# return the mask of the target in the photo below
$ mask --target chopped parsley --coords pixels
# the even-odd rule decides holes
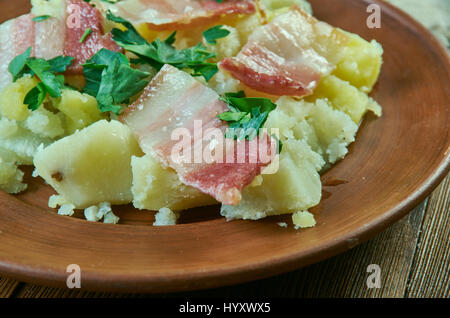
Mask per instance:
[[[110,111],[119,115],[123,108],[120,104],[129,102],[129,99],[142,90],[149,82],[147,79],[151,74],[132,68],[127,57],[121,53],[108,50],[103,48],[99,51],[83,65],[86,82],[83,92],[89,94],[97,99],[99,109],[103,112]]]
[[[144,39],[137,31],[131,23],[124,19],[115,15],[108,11],[106,16],[109,20],[120,24],[126,28],[126,31],[114,28],[111,32],[117,44],[126,50],[133,53],[138,56],[139,60],[147,63],[159,71],[164,64],[169,64],[180,69],[188,69],[192,71],[190,75],[197,76],[203,76],[207,82],[219,71],[216,63],[207,62],[210,59],[216,57],[215,53],[208,51],[206,47],[200,43],[193,47],[178,50],[174,47],[176,31],[163,41],[157,39],[151,43]]]
[[[25,74],[29,74],[36,77],[41,81],[33,89],[29,91],[25,97],[24,102],[30,110],[36,110],[42,103],[47,95],[48,94],[52,97],[61,97],[61,90],[64,86],[64,75],[57,75],[57,73],[65,72],[68,67],[73,63],[74,59],[73,57],[67,57],[59,56],[49,60],[30,57],[32,47],[29,47],[25,52],[15,57],[9,64],[8,69],[12,76],[14,82]]]
[[[229,127],[231,128],[227,133],[226,138],[244,139],[251,140],[257,136],[260,128],[262,128],[268,117],[269,113],[276,108],[276,104],[269,99],[265,98],[254,98],[246,97],[244,92],[241,91],[236,93],[225,93],[220,99],[225,102],[230,110],[217,116],[220,120],[228,122]]]
[[[223,28],[223,25],[217,25],[203,32],[203,36],[208,44],[215,44],[218,42],[215,40],[228,36],[230,33],[230,31]]]
[[[51,17],[49,16],[51,15],[40,15],[42,16],[37,16],[32,19],[32,21],[37,22],[43,21]]]
[[[88,36],[93,32],[92,29],[88,28],[86,28],[86,29],[81,37],[79,41],[81,43],[83,43]]]

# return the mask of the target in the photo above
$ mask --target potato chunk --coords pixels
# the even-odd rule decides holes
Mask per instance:
[[[344,57],[339,62],[336,69],[333,74],[342,79],[349,82],[354,86],[366,93],[369,93],[378,79],[381,70],[383,50],[382,46],[373,39],[370,43],[357,35],[343,31],[342,32],[348,35],[348,41],[344,49],[343,47]]]
[[[68,89],[64,89],[60,98],[56,104],[56,108],[66,115],[66,123],[68,132],[72,133],[87,126],[92,123],[105,118],[104,114],[102,114],[97,106],[97,102],[95,98],[89,95],[81,93],[77,91]]]
[[[0,114],[5,117],[12,120],[25,120],[31,112],[23,102],[28,92],[37,85],[38,81],[34,78],[33,79],[30,75],[26,75],[15,82],[10,84],[4,88],[2,92],[0,92]]]
[[[236,206],[222,206],[221,214],[229,219],[259,219],[268,216],[307,210],[320,202],[321,196],[321,184],[319,172],[327,165],[331,164],[344,157],[347,152],[347,147],[354,139],[358,127],[347,114],[339,110],[334,109],[326,99],[318,99],[313,103],[308,103],[303,100],[299,101],[286,97],[281,97],[277,102],[277,109],[271,112],[266,124],[267,128],[278,128],[283,145],[280,155],[279,170],[274,174],[262,175],[262,183],[246,187],[242,194],[242,201]]]
[[[312,151],[308,144],[302,140],[290,139],[283,143],[283,149],[280,155],[279,171],[274,174],[261,175],[263,179],[261,185],[249,186],[244,189],[241,202],[235,206],[222,205],[221,214],[228,219],[246,219],[257,220],[272,215],[291,213],[300,210],[305,210],[318,204],[321,198],[321,184],[319,172],[325,163],[320,155]]]
[[[51,139],[42,137],[32,132],[16,122],[7,121],[4,117],[0,121],[0,150],[2,149],[11,152],[16,156],[16,160],[18,164],[23,164],[28,165],[32,164],[34,156],[38,149],[41,145],[45,146],[51,143]],[[9,127],[11,128],[10,132],[11,133],[4,137],[4,131]]]
[[[27,185],[22,183],[23,175],[24,175],[22,171],[18,169],[16,162],[16,156],[12,153],[6,150],[0,148],[0,189],[9,193],[18,193],[26,189]]]
[[[318,86],[315,90],[313,95],[307,98],[308,101],[314,101],[318,98],[326,98],[330,101],[333,108],[342,111],[351,117],[351,118],[356,124],[360,123],[363,117],[368,110],[373,111],[377,116],[381,116],[381,108],[378,103],[371,98],[366,94],[350,84],[350,83],[332,75],[330,75],[322,79]]]
[[[134,137],[128,127],[116,121],[109,122],[102,120],[72,135],[59,140],[37,153],[34,159],[34,163],[38,175],[42,177],[63,197],[78,208],[85,208],[103,202],[110,202],[114,204],[124,204],[132,201],[131,187],[132,183],[131,157],[143,155]]]
[[[183,210],[195,207],[211,205],[218,203],[211,197],[203,193],[192,187],[184,185],[180,180],[176,172],[170,169],[164,169],[161,165],[158,160],[148,155],[141,157],[132,157],[133,184],[132,191],[134,197],[133,202],[134,206],[139,209],[156,210],[163,208],[168,208],[172,210]]]

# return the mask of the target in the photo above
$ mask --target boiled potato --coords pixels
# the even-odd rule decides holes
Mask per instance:
[[[270,174],[262,175],[262,183],[258,186],[250,186],[243,189],[241,202],[235,206],[222,205],[221,214],[228,219],[250,219],[254,220],[263,218],[267,216],[289,213],[310,208],[318,204],[321,198],[321,185],[320,176],[318,172],[325,164],[321,156],[313,151],[306,142],[302,140],[288,139],[283,144],[283,149],[280,155],[279,170],[274,174]]]
[[[262,6],[266,12],[269,21],[278,15],[282,14],[288,11],[292,5],[297,5],[305,11],[312,14],[312,7],[307,1],[303,0],[262,0],[261,2]]]
[[[3,91],[0,94],[0,114],[5,117],[9,119],[22,121],[26,119],[31,112],[28,108],[28,106],[23,103],[26,95],[33,88],[38,84],[38,80],[33,77],[26,75],[21,78],[5,87]]]
[[[241,19],[239,19],[235,26],[235,27],[238,32],[242,45],[245,45],[248,41],[249,36],[251,35],[256,28],[260,26],[264,23],[264,18],[259,14],[257,13],[252,15],[246,16]]]
[[[361,121],[363,116],[368,110],[372,110],[377,116],[381,115],[381,107],[372,99],[366,94],[350,84],[350,83],[332,75],[323,78],[315,90],[313,95],[307,98],[308,101],[314,101],[319,98],[327,98],[331,103],[332,107],[345,113],[350,116],[355,123],[359,124]]]
[[[277,102],[277,109],[271,112],[266,123],[266,128],[279,128],[279,137],[284,144],[280,155],[279,168],[275,174],[262,175],[263,180],[260,185],[246,187],[242,193],[242,201],[236,206],[222,206],[221,214],[229,219],[259,219],[267,216],[306,210],[318,204],[321,198],[321,184],[319,172],[326,166],[344,157],[347,152],[347,146],[354,140],[358,127],[347,114],[332,107],[326,99],[319,99],[312,103],[302,100],[298,101],[287,97],[282,97]]]
[[[283,97],[277,101],[277,109],[270,114],[266,124],[267,128],[278,128],[280,132],[280,139],[283,141],[292,138],[299,140],[303,140],[308,143],[312,150],[323,156],[324,160],[328,163],[333,163],[342,158],[347,152],[347,146],[354,141],[358,127],[347,114],[339,110],[334,109],[326,99],[317,99],[314,103],[310,103],[303,100],[297,101],[291,98]]]
[[[230,32],[227,36],[223,38],[217,39],[215,45],[210,45],[210,49],[214,50],[216,52],[218,61],[222,60],[223,58],[230,57],[237,55],[241,49],[243,45],[241,42],[239,34],[236,28],[229,26],[224,26],[222,27]]]
[[[49,138],[42,137],[38,135],[33,133],[19,124],[16,124],[14,133],[5,138],[0,137],[0,149],[3,149],[13,153],[16,157],[19,164],[23,164],[27,165],[32,164],[34,156],[41,145],[45,146],[50,144],[53,140]],[[1,127],[4,123],[2,119],[0,122],[0,131],[2,130]]]
[[[23,176],[24,175],[22,171],[18,169],[17,163],[18,159],[16,155],[12,152],[7,150],[0,147],[0,190],[15,194],[20,192],[26,189],[27,185],[22,182]]]
[[[131,202],[133,198],[131,191],[132,180],[131,157],[143,155],[134,137],[128,127],[117,121],[110,121],[102,120],[72,135],[59,140],[37,153],[34,158],[34,164],[38,175],[42,177],[63,197],[78,208],[86,208],[104,202],[109,202],[113,204],[123,204]]]
[[[345,32],[349,36],[349,41],[345,46],[343,59],[337,64],[337,67],[333,74],[342,79],[351,83],[351,84],[364,92],[369,93],[377,81],[381,70],[383,49],[381,45],[374,40],[368,42],[357,35]]]
[[[25,127],[35,134],[42,137],[55,138],[59,137],[65,134],[64,123],[64,117],[61,113],[55,114],[41,106],[36,110],[31,112],[31,113],[25,121],[24,124]]]
[[[16,194],[26,189],[27,185],[22,182],[23,176],[23,172],[19,170],[17,166],[14,162],[10,162],[3,159],[0,154],[0,190],[6,191],[8,193]]]
[[[332,164],[346,155],[348,151],[347,146],[355,140],[355,137],[359,127],[354,123],[348,115],[340,111],[334,109],[324,100],[318,100],[308,115],[308,123],[313,127],[317,137],[319,145],[322,150],[324,158],[327,162]]]
[[[63,89],[60,98],[55,103],[55,107],[65,115],[66,115],[66,122],[68,133],[72,133],[102,119],[105,119],[106,115],[101,113],[97,106],[97,102],[95,98],[89,95],[81,93],[77,91],[69,89]]]
[[[289,8],[293,5],[296,5],[300,7],[304,10],[311,14],[312,13],[312,9],[310,3],[305,0],[261,0],[261,3],[265,9],[270,10],[274,10],[284,8]]]
[[[52,17],[59,18],[63,17],[63,16],[65,12],[64,7],[65,9],[65,0],[31,0],[32,7],[31,14],[32,12],[35,16],[48,15]]]
[[[135,207],[139,209],[158,210],[165,207],[174,210],[182,210],[194,207],[211,205],[217,203],[213,198],[189,186],[184,185],[180,180],[176,172],[170,169],[164,169],[158,161],[150,155],[142,157],[132,157],[133,184],[132,188],[133,198],[133,203]]]
[[[16,120],[10,120],[5,117],[0,117],[0,137],[1,139],[5,139],[16,134],[18,132],[19,128],[18,124]]]

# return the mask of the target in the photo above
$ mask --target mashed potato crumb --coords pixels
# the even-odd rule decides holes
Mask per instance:
[[[58,213],[59,215],[68,216],[72,216],[74,213],[75,206],[72,204],[64,204],[59,208]]]
[[[87,221],[94,222],[98,222],[103,216],[103,215],[99,213],[99,208],[96,206],[93,206],[89,207],[84,210],[84,214]]]
[[[316,224],[316,222],[313,214],[307,211],[297,211],[299,212],[295,212],[292,216],[292,219],[295,226],[295,229],[304,228],[314,227]]]
[[[62,206],[70,203],[61,195],[51,195],[49,199],[48,206],[52,208],[57,208],[58,206]]]
[[[23,172],[19,169],[15,163],[7,159],[9,158],[3,158],[1,151],[2,151],[0,148],[0,189],[8,192],[9,193],[19,193],[23,191],[27,188],[27,185],[23,183]],[[3,155],[6,157],[7,154]]]
[[[103,223],[113,224],[117,224],[120,219],[120,218],[113,213],[111,207],[111,203],[107,202],[103,202],[98,205],[91,206],[85,209],[84,212],[85,219],[91,222],[97,222],[103,219]]]
[[[113,224],[117,224],[120,218],[115,215],[112,211],[110,202],[104,202],[99,204],[99,208],[98,213],[99,215],[103,216],[103,223]]]
[[[103,223],[110,224],[116,224],[118,223],[120,218],[117,216],[111,211],[110,211],[104,215],[103,219]]]
[[[155,216],[155,222],[152,224],[155,226],[163,226],[176,225],[178,217],[176,213],[171,210],[167,208],[161,208]]]

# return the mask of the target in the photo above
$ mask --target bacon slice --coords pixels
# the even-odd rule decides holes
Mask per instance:
[[[113,13],[122,17],[130,21],[134,24],[146,23],[151,30],[172,30],[190,27],[194,27],[213,23],[219,19],[221,15],[242,14],[253,14],[256,10],[255,3],[251,0],[225,0],[219,3],[215,0],[125,0],[113,5],[106,5]]]
[[[249,38],[249,42],[245,45],[239,54],[235,57],[223,59],[219,64],[221,68],[229,72],[237,79],[252,89],[271,95],[303,96],[311,94],[321,78],[331,72],[335,66],[332,62],[328,61],[321,45],[322,37],[333,36],[332,28],[328,25],[318,21],[298,7],[292,7],[290,11],[277,17],[267,24],[256,29]]]
[[[104,19],[98,10],[82,0],[69,0],[62,2],[61,17],[51,17],[43,21],[35,22],[32,14],[27,14],[6,22],[0,25],[0,91],[12,80],[8,70],[8,65],[14,57],[24,52],[28,47],[32,46],[32,56],[48,59],[61,55],[76,57],[74,63],[68,70],[67,74],[82,74],[82,64],[89,58],[102,48],[106,48],[110,50],[119,51],[120,47],[112,40],[110,34],[104,35],[102,25]],[[88,27],[93,31],[81,44],[80,39]]]
[[[121,49],[113,39],[111,34],[109,33],[105,35],[103,31],[103,17],[100,11],[82,0],[67,0],[67,10],[68,18],[70,18],[69,14],[73,14],[75,18],[79,13],[79,21],[75,21],[75,28],[67,25],[65,35],[64,55],[76,57],[76,59],[71,67],[68,71],[71,73],[80,74],[83,70],[81,65],[101,49],[104,48],[114,51],[120,51]],[[80,45],[80,40],[87,28],[91,28],[92,32]],[[71,7],[77,9],[71,11]]]
[[[130,127],[136,136],[143,151],[158,158],[164,166],[174,169],[182,182],[212,196],[217,200],[228,205],[237,205],[241,198],[241,190],[260,174],[262,169],[272,161],[276,153],[276,141],[266,134],[260,136],[250,141],[242,140],[238,141],[223,137],[228,126],[215,116],[228,110],[226,104],[219,100],[219,96],[212,90],[197,81],[188,74],[169,65],[165,65],[146,88],[140,98],[127,109],[119,119]],[[182,142],[180,136],[185,136]],[[179,153],[185,154],[177,157]]]

